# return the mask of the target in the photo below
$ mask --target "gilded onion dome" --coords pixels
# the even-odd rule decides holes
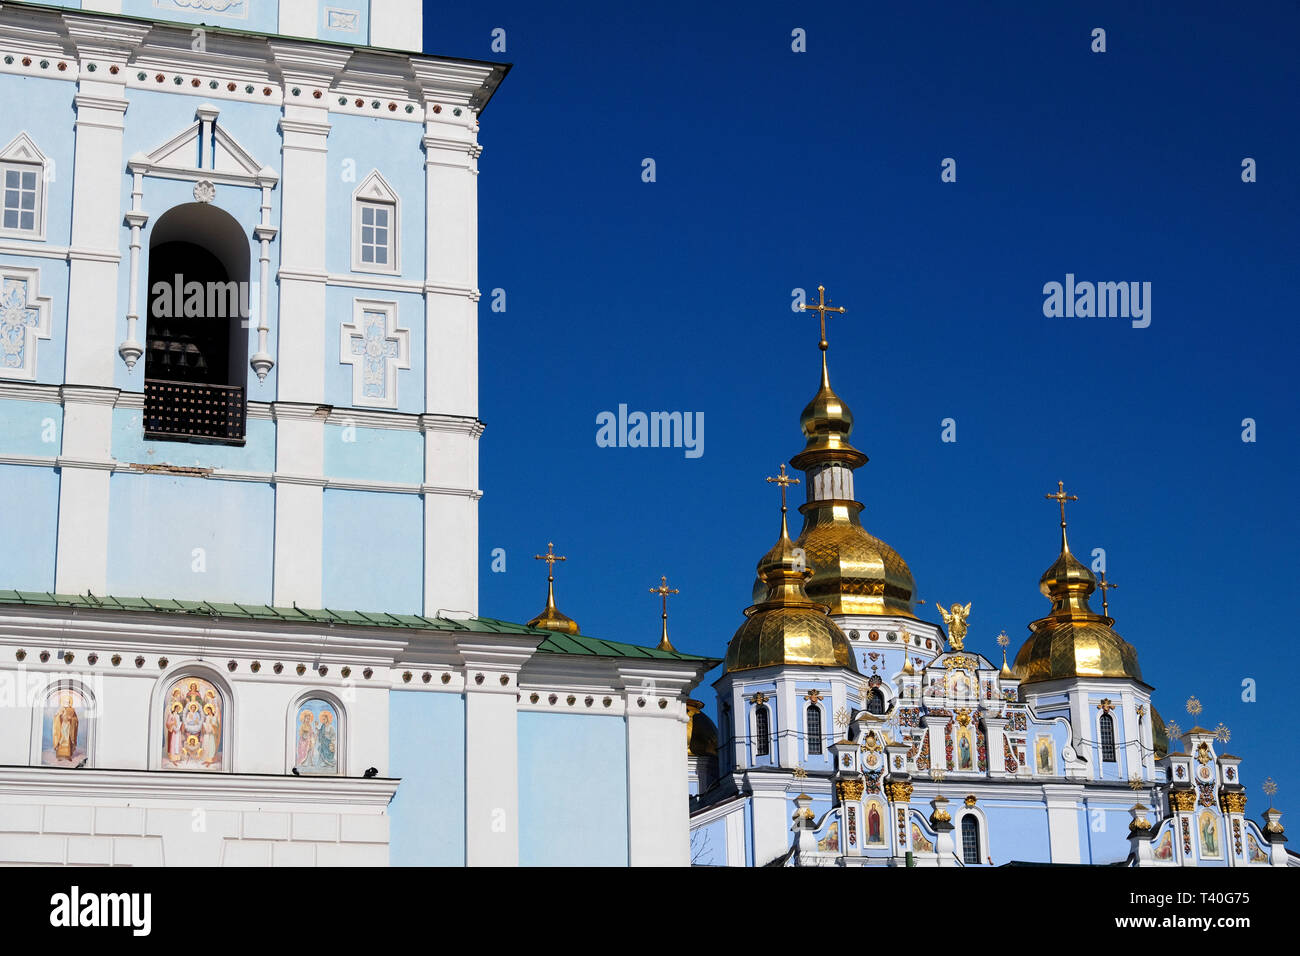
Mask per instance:
[[[915,617],[912,605],[915,585],[907,564],[895,550],[862,527],[860,513],[864,506],[853,497],[853,470],[868,462],[868,457],[850,444],[849,437],[853,427],[853,414],[830,386],[824,342],[820,389],[801,415],[801,427],[806,440],[805,448],[791,459],[791,465],[807,473],[808,501],[799,508],[805,520],[795,545],[802,548],[812,575],[804,587],[810,599],[828,605],[832,614],[890,615]]]
[[[703,702],[693,699],[686,701],[688,720],[687,736],[688,744],[688,756],[716,756],[718,740],[716,727],[712,721],[703,711]]]
[[[840,667],[856,670],[849,639],[828,615],[828,608],[810,599],[804,588],[806,574],[799,561],[794,542],[789,538],[785,511],[783,506],[780,539],[758,564],[758,574],[767,589],[763,600],[746,609],[746,618],[729,643],[725,660],[725,672],[780,665]]]
[[[1015,673],[1025,684],[1073,677],[1120,678],[1142,681],[1136,650],[1113,629],[1113,618],[1094,613],[1087,600],[1097,587],[1096,576],[1069,551],[1065,522],[1062,516],[1061,553],[1040,579],[1040,591],[1053,602],[1049,615],[1028,625],[1032,635],[1020,649],[1015,662]]]
[[[579,634],[579,624],[557,609],[554,597],[554,564],[558,561],[566,561],[567,557],[554,555],[553,550],[553,543],[548,542],[548,551],[546,555],[536,555],[535,559],[546,561],[548,565],[548,589],[546,606],[539,614],[527,622],[528,626],[569,634]]]

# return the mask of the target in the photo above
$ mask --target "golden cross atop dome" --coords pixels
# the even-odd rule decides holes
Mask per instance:
[[[802,309],[808,311],[815,311],[819,313],[820,327],[820,337],[819,346],[822,351],[826,351],[828,347],[826,335],[826,312],[844,314],[847,310],[842,307],[830,307],[830,300],[826,299],[824,286],[818,285],[819,301],[818,305],[803,305]]]
[[[785,464],[780,465],[778,476],[768,476],[765,481],[778,484],[781,490],[782,508],[782,512],[785,513],[787,509],[786,498],[786,492],[787,486],[800,483],[800,479],[787,476]]]
[[[536,560],[543,560],[547,562],[548,566],[548,581],[553,581],[553,572],[554,564],[558,561],[562,562],[567,560],[567,556],[558,556],[553,553],[553,542],[548,542],[548,550],[546,554],[538,554],[534,556]]]
[[[1107,581],[1104,569],[1100,574],[1100,582],[1098,586],[1102,592],[1103,608],[1103,614],[1108,616],[1108,603],[1107,594],[1108,590],[1118,587],[1118,585]]]
[[[680,593],[679,589],[667,587],[666,575],[661,575],[661,585],[649,589],[650,593],[659,595],[662,599],[662,626],[661,641],[657,649],[664,651],[675,651],[668,638],[666,626],[667,618],[667,604],[668,596]]]
[[[1066,527],[1065,508],[1066,501],[1078,501],[1078,496],[1064,493],[1063,481],[1058,481],[1058,492],[1044,495],[1046,499],[1056,500],[1060,506],[1061,524],[1062,529]]]

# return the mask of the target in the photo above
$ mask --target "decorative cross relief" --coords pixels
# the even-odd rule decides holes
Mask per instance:
[[[51,297],[38,295],[39,270],[0,266],[0,377],[32,381],[36,379],[37,340],[51,338]]]
[[[398,403],[397,388],[397,369],[410,369],[409,329],[397,329],[397,303],[356,300],[354,322],[342,324],[340,362],[353,365],[353,405],[396,409]]]

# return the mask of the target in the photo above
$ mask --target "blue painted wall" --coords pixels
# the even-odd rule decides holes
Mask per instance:
[[[398,400],[397,411],[418,414],[424,411],[425,348],[424,327],[424,300],[422,294],[385,291],[369,291],[346,287],[331,286],[326,291],[327,321],[325,339],[325,395],[327,403],[342,408],[353,406],[353,384],[356,365],[340,362],[341,325],[354,321],[356,300],[363,299],[397,303],[396,328],[409,330],[410,369],[399,369],[396,376]]]
[[[54,403],[13,400],[0,400],[0,452],[5,454],[39,456],[57,456],[60,452],[61,446],[63,411],[62,406]]]
[[[460,866],[465,864],[465,728],[464,701],[461,695],[396,690],[390,692],[389,755],[390,775],[402,779],[390,808],[390,864],[397,866]]]
[[[424,465],[424,437],[419,431],[359,427],[340,424],[325,426],[323,455],[325,476],[333,477],[376,480],[419,484],[423,481]]]
[[[112,455],[118,461],[136,464],[168,464],[186,467],[205,467],[269,473],[275,470],[275,422],[265,419],[246,419],[246,444],[242,447],[226,445],[168,441],[146,441],[143,436],[142,410],[116,407],[113,412]]]
[[[273,562],[273,490],[266,484],[151,474],[116,473],[111,476],[109,490],[109,531],[107,585],[108,594],[265,604],[270,604]],[[203,550],[203,571],[195,570],[195,548]]]
[[[518,716],[519,802],[520,808],[519,857],[521,865],[627,866],[628,861],[626,727],[623,719],[583,714],[555,714],[524,712]]]
[[[4,489],[6,506],[0,519],[0,539],[5,543],[0,549],[0,588],[24,590],[54,591],[55,555],[58,521],[59,474],[57,470],[41,467],[17,465],[0,465],[0,488]]]
[[[323,516],[322,600],[325,607],[351,610],[420,613],[423,608],[423,499],[419,495],[328,489],[324,491]]]
[[[67,262],[49,258],[5,255],[3,265],[37,270],[39,274],[37,281],[37,295],[50,298],[50,338],[36,338],[37,372],[36,382],[44,384],[61,384],[64,380],[69,272]],[[5,243],[24,244],[24,240],[4,237]]]
[[[1045,805],[1032,803],[980,801],[980,807],[984,813],[988,834],[988,845],[986,853],[998,865],[1013,861],[1042,862],[1050,861],[1050,847],[1047,811]],[[960,848],[960,832],[954,835]]]

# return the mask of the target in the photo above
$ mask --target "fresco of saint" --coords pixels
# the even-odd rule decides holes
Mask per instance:
[[[86,700],[79,691],[70,687],[64,686],[50,690],[46,697],[42,722],[42,764],[48,766],[75,767],[85,762],[88,755],[88,727],[84,715],[86,707]]]

